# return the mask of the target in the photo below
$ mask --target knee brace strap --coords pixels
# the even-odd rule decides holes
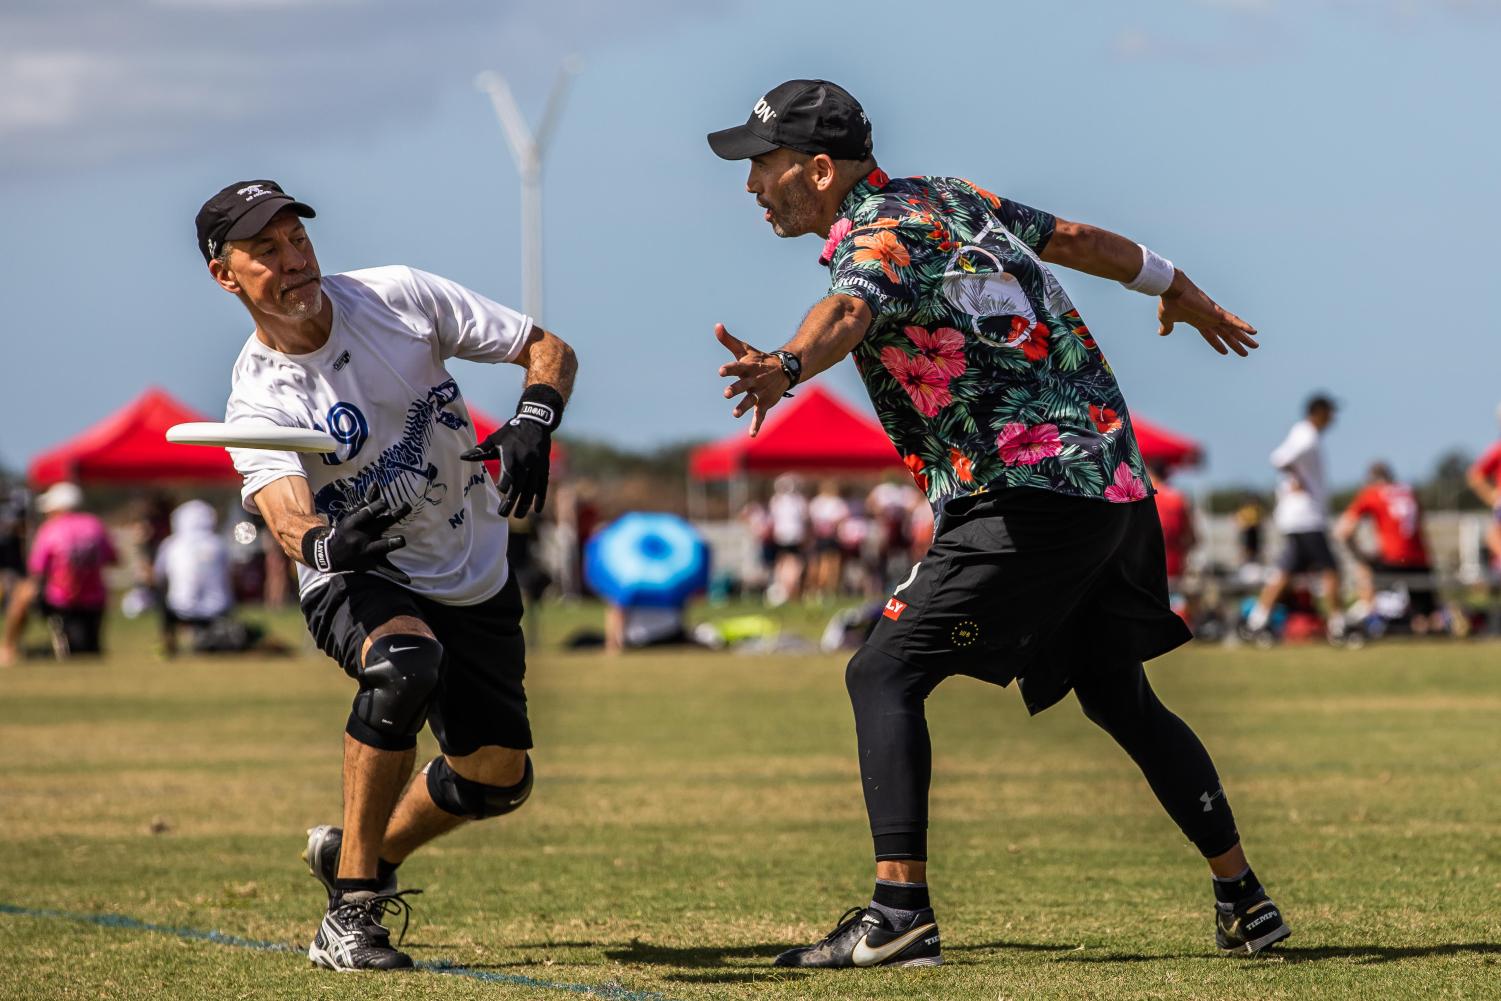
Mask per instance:
[[[503,787],[491,786],[470,780],[454,772],[442,755],[436,758],[426,767],[427,789],[434,803],[446,812],[472,820],[481,820],[513,812],[527,801],[533,785],[533,768],[529,754],[525,759],[523,778],[515,785]]]
[[[355,698],[345,731],[359,742],[385,750],[405,750],[414,746],[416,735],[425,723],[429,705],[441,676],[444,647],[434,639],[418,635],[393,634],[382,637],[371,645],[359,677],[360,689]]]

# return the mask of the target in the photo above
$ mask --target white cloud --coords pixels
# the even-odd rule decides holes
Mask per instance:
[[[446,86],[467,85],[476,71],[503,61],[519,77],[547,75],[566,52],[625,41],[679,17],[714,15],[736,0],[643,0],[627,5],[598,5],[585,0],[536,0],[526,3],[464,0],[421,5],[395,0],[171,0],[6,0],[0,17],[0,174],[102,164],[119,158],[170,154],[247,127],[276,126],[291,104],[337,131],[422,111]]]

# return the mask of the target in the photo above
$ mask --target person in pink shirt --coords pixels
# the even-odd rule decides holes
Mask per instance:
[[[0,663],[13,663],[25,618],[35,602],[51,626],[54,648],[59,657],[101,653],[101,626],[107,595],[102,570],[119,559],[104,525],[97,517],[82,510],[83,492],[73,483],[59,483],[38,498],[37,507],[46,516],[32,544],[27,563],[27,578],[13,594],[6,618],[4,639],[0,646]]]

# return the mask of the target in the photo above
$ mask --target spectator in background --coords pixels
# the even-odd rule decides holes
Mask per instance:
[[[1253,634],[1265,628],[1273,607],[1294,574],[1313,573],[1320,577],[1327,606],[1327,625],[1332,639],[1343,635],[1344,622],[1340,600],[1340,580],[1336,559],[1327,535],[1328,492],[1321,438],[1334,419],[1336,406],[1332,398],[1318,393],[1307,402],[1304,419],[1297,422],[1271,456],[1271,463],[1280,473],[1273,521],[1284,537],[1284,549],[1277,566],[1247,618],[1246,626]]]
[[[739,519],[744,523],[754,545],[757,563],[754,578],[746,582],[748,586],[764,590],[771,578],[776,556],[769,513],[765,504],[758,499],[752,497],[739,512]]]
[[[783,474],[774,481],[774,492],[768,503],[768,511],[772,527],[772,537],[776,554],[771,583],[767,591],[766,600],[769,605],[775,606],[800,598],[805,565],[804,550],[808,538],[809,522],[808,501],[801,491],[801,482],[793,474]]]
[[[1369,469],[1366,483],[1336,523],[1335,536],[1359,558],[1360,566],[1357,579],[1358,595],[1362,607],[1368,615],[1374,608],[1376,575],[1422,577],[1407,584],[1412,630],[1418,634],[1441,628],[1442,623],[1431,579],[1431,564],[1422,530],[1422,510],[1411,486],[1396,482],[1389,465],[1377,461]],[[1375,555],[1364,553],[1355,546],[1354,537],[1361,521],[1368,518],[1374,521],[1379,549]]]
[[[1168,470],[1161,465],[1148,468],[1156,489],[1155,500],[1164,538],[1167,572],[1170,590],[1177,591],[1181,586],[1181,579],[1187,568],[1189,555],[1198,542],[1191,503],[1185,495],[1170,484]]]
[[[809,504],[809,520],[813,544],[812,564],[809,575],[809,587],[820,600],[837,596],[842,576],[843,558],[838,535],[840,526],[850,515],[850,508],[840,492],[838,482],[826,479],[821,485],[818,493]]]
[[[900,580],[910,565],[909,557],[912,546],[909,521],[915,500],[926,505],[926,499],[908,482],[900,482],[894,477],[888,477],[873,487],[866,504],[874,521],[877,535],[876,559],[878,587],[883,590],[887,582]]]
[[[837,535],[842,557],[843,582],[852,593],[859,595],[875,594],[878,590],[867,557],[867,551],[871,542],[872,524],[866,511],[864,502],[855,491],[847,491],[845,497],[848,514],[838,527]]]
[[[24,487],[0,477],[0,609],[4,608],[13,589],[26,576],[25,553],[25,541],[28,523],[29,496]]]
[[[1254,496],[1248,496],[1234,514],[1240,561],[1240,577],[1259,577],[1261,569],[1265,513],[1259,500]]]
[[[1501,440],[1497,440],[1468,470],[1467,479],[1472,491],[1492,510],[1492,516],[1488,523],[1486,531],[1486,544],[1491,556],[1493,566],[1501,570]],[[1497,418],[1501,421],[1501,406],[1497,407]]]
[[[229,545],[217,531],[217,516],[212,506],[201,500],[189,500],[171,511],[169,535],[158,545],[152,567],[152,579],[161,601],[163,651],[169,658],[179,651],[179,628],[188,626],[192,635],[191,649],[196,653],[239,652],[254,648],[264,635],[261,629],[237,622],[232,618],[233,602]]]
[[[35,537],[27,563],[28,575],[12,595],[0,644],[0,663],[13,663],[27,615],[34,602],[51,629],[54,653],[60,658],[101,652],[101,625],[107,594],[102,570],[119,559],[104,524],[96,516],[82,511],[83,493],[77,485],[65,482],[54,485],[38,498],[37,509],[46,516]]]

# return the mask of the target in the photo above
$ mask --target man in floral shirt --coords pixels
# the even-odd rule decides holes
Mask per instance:
[[[831,287],[783,349],[767,353],[752,348],[718,325],[715,334],[736,359],[720,368],[737,417],[753,410],[752,436],[770,408],[794,386],[852,354],[885,428],[938,515],[933,545],[889,598],[882,618],[847,670],[876,859],[876,889],[869,907],[853,909],[823,941],[779,955],[782,966],[917,966],[943,961],[926,880],[927,797],[932,761],[923,702],[943,678],[960,673],[1003,685],[1017,679],[1029,711],[1039,712],[1074,691],[1084,712],[1131,754],[1166,810],[1209,862],[1214,878],[1217,943],[1227,951],[1256,952],[1291,934],[1248,864],[1213,763],[1195,734],[1154,696],[1141,664],[1185,642],[1190,634],[1168,605],[1162,534],[1126,404],[1101,350],[1047,263],[1107,278],[1160,298],[1160,334],[1188,322],[1219,352],[1243,355],[1256,346],[1253,328],[1216,304],[1168,261],[1121,236],[1005,200],[967,180],[939,177],[890,178],[873,160],[870,124],[855,98],[828,81],[798,80],[782,84],[759,99],[746,123],[708,136],[721,158],[751,160],[747,185],[777,236],[823,235]]]

